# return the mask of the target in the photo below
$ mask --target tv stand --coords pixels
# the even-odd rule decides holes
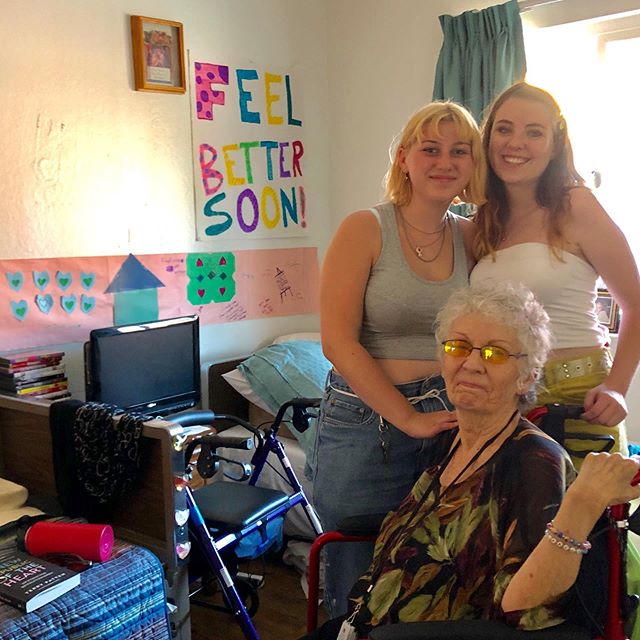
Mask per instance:
[[[181,473],[184,465],[182,451],[176,451],[173,444],[183,436],[185,429],[179,425],[162,420],[153,420],[145,423],[140,450],[140,470],[135,489],[115,512],[112,523],[117,537],[135,544],[146,547],[156,554],[164,566],[168,584],[168,596],[178,608],[172,616],[173,639],[190,640],[190,632],[187,565],[176,556],[176,539],[180,534],[176,531],[175,510],[181,508],[182,495],[175,491],[174,474]],[[51,403],[47,401],[22,399],[0,394],[0,476],[24,486],[33,494],[52,501],[57,499],[52,454],[52,442],[49,424],[49,408]]]

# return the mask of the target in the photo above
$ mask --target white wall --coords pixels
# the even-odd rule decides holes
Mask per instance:
[[[310,234],[307,238],[234,242],[233,248],[284,248],[303,244],[324,249],[332,229],[326,219],[329,209],[329,81],[327,47],[327,8],[325,2],[280,0],[182,0],[5,0],[2,4],[0,63],[2,78],[0,82],[0,165],[3,177],[0,187],[0,259],[19,258],[189,252],[207,250],[207,242],[195,242],[189,96],[133,91],[129,14],[142,15],[179,21],[184,25],[185,47],[219,56],[211,62],[250,63],[294,70],[303,82],[304,104],[305,185]],[[281,332],[318,329],[316,314],[206,326],[202,330],[202,361],[249,353]],[[80,345],[66,345],[73,392],[82,394],[82,362]]]
[[[331,200],[333,219],[336,225],[350,211],[371,206],[380,200],[381,183],[388,164],[388,148],[394,136],[413,112],[431,99],[435,74],[435,66],[442,42],[442,34],[438,18],[442,14],[457,14],[468,9],[485,7],[496,3],[459,0],[401,0],[348,0],[329,0],[330,11],[329,28],[332,110],[331,115],[332,140],[331,153]]]

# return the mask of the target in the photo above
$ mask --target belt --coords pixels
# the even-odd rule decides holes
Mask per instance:
[[[551,385],[556,384],[568,379],[581,377],[596,373],[607,373],[610,363],[610,359],[607,353],[599,353],[591,356],[586,356],[569,360],[555,360],[546,364],[544,368],[544,377],[547,385]]]

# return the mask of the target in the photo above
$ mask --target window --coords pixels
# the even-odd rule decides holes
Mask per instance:
[[[640,83],[637,79],[637,70],[640,66],[640,17],[636,15],[609,20],[588,21],[543,28],[525,28],[525,42],[527,54],[527,81],[550,91],[558,101],[567,120],[574,151],[576,166],[609,214],[624,232],[639,264],[640,260],[640,122],[638,115],[640,100]]]

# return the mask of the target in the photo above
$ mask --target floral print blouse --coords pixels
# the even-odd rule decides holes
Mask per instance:
[[[372,565],[351,591],[352,609],[361,604],[356,623],[361,632],[379,624],[434,620],[488,619],[504,621],[525,630],[546,628],[564,622],[563,607],[566,603],[566,596],[532,609],[506,613],[502,611],[501,600],[510,580],[544,535],[545,525],[555,515],[567,487],[576,475],[563,448],[525,420],[521,420],[512,434],[488,462],[466,479],[445,489],[439,502],[434,504],[434,491],[419,505],[438,471],[438,466],[429,467],[422,475],[397,510],[387,515],[377,539]],[[449,433],[440,442],[439,464],[444,460],[452,439]]]

